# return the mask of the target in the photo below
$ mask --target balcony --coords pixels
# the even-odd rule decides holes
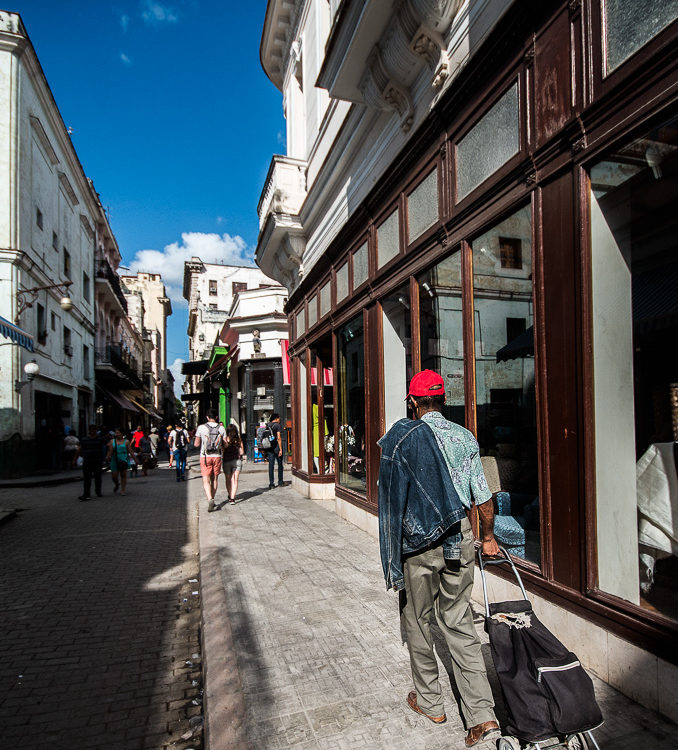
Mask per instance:
[[[307,244],[299,214],[306,198],[306,161],[274,154],[258,206],[260,231],[256,254],[256,262],[265,273],[291,290],[296,286],[303,275],[303,253]]]
[[[258,206],[259,226],[261,231],[270,213],[280,215],[297,216],[306,197],[306,169],[307,165],[305,161],[274,154]]]
[[[119,345],[109,345],[95,350],[95,368],[99,374],[107,372],[126,384],[131,384],[136,387],[141,387],[142,383],[138,373],[138,363],[135,357],[125,350]]]
[[[124,311],[127,315],[128,310],[127,301],[122,290],[122,285],[119,276],[105,259],[99,259],[97,263],[96,274],[96,281],[107,281]]]

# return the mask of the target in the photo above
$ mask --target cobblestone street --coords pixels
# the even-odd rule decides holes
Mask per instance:
[[[19,514],[0,525],[2,616],[3,656],[0,668],[0,745],[19,750],[114,748],[133,750],[139,748],[200,747],[200,737],[182,743],[181,736],[189,731],[189,717],[203,712],[191,702],[200,694],[200,662],[196,659],[192,669],[184,664],[199,652],[200,616],[198,574],[197,516],[187,492],[200,478],[178,485],[166,465],[144,478],[130,479],[126,498],[113,494],[110,474],[103,475],[104,497],[83,503],[76,500],[83,487],[79,481],[59,486],[0,490],[0,507],[21,508]]]
[[[448,721],[439,727],[409,710],[404,699],[412,688],[408,654],[400,633],[397,595],[385,591],[377,540],[295,492],[290,486],[268,490],[268,474],[251,466],[241,477],[240,499],[235,506],[224,505],[218,513],[200,512],[201,560],[205,630],[207,740],[212,750],[235,747],[256,750],[299,748],[319,750],[420,750],[436,748],[464,749],[464,731],[449,677],[443,680]],[[602,750],[625,750],[642,746],[665,750],[678,747],[678,728],[594,678],[596,692],[607,723],[594,733]],[[492,664],[481,617],[477,617],[486,663]],[[492,679],[499,720],[503,717],[497,682]],[[443,664],[449,663],[444,647],[437,652]],[[487,750],[493,743],[475,746]]]

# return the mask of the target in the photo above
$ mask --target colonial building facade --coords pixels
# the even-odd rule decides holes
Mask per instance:
[[[673,247],[678,151],[678,31],[676,3],[587,0],[551,3],[343,0],[269,0],[260,49],[264,70],[284,95],[288,154],[273,158],[259,205],[261,228],[255,260],[262,269],[288,287],[295,487],[375,534],[380,437],[396,419],[407,415],[404,399],[409,378],[424,367],[441,371],[446,383],[446,415],[476,433],[498,512],[496,534],[518,562],[538,612],[595,673],[637,700],[677,720],[678,705],[660,685],[676,685],[678,673],[678,476],[676,472],[678,431],[677,260]],[[493,597],[514,597],[513,585],[498,572],[490,577]]]

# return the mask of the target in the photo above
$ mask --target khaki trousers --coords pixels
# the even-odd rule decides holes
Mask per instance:
[[[438,665],[434,651],[430,623],[431,613],[434,609],[438,624],[443,634],[452,659],[454,680],[461,697],[461,709],[467,728],[495,719],[493,710],[494,704],[481,651],[481,645],[474,625],[470,601],[474,572],[474,552],[473,537],[468,519],[462,522],[462,538],[461,561],[444,560],[442,545],[411,556],[404,560],[405,593],[401,598],[401,622],[408,641],[412,673],[419,708],[433,716],[441,716],[444,712]]]

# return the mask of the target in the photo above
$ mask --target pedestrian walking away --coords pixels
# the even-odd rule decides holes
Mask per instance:
[[[98,434],[98,429],[96,425],[89,425],[87,436],[81,440],[75,456],[75,460],[82,456],[83,462],[83,494],[78,498],[82,501],[87,501],[91,499],[91,489],[92,479],[94,479],[95,492],[97,497],[102,497],[102,466],[106,451],[106,439]]]
[[[215,408],[209,408],[206,412],[207,421],[197,428],[193,447],[200,448],[200,465],[204,488],[208,503],[208,512],[215,511],[215,498],[218,486],[218,480],[222,467],[222,459],[223,443],[226,433],[223,427],[216,421],[218,414]]]
[[[187,451],[189,442],[189,435],[186,429],[181,424],[177,424],[170,434],[168,442],[171,454],[173,458],[176,469],[176,482],[185,481]]]
[[[124,438],[121,428],[116,428],[113,439],[109,442],[106,461],[110,463],[110,467],[114,490],[114,494],[120,488],[120,495],[126,495],[127,481],[127,472],[131,462],[131,455],[132,451],[130,441]]]
[[[231,424],[226,429],[226,436],[224,441],[223,462],[223,468],[227,490],[229,498],[229,502],[233,505],[237,493],[239,476],[242,469],[242,464],[244,452],[244,447],[240,435],[240,431],[236,425]]]
[[[171,469],[173,466],[173,452],[171,447],[170,438],[171,434],[174,429],[173,425],[169,424],[163,434],[163,438],[166,450],[167,450],[169,468]]]
[[[481,553],[488,556],[498,556],[499,549],[494,536],[494,508],[480,460],[478,443],[470,432],[443,417],[440,411],[445,403],[444,380],[438,373],[426,369],[412,378],[406,399],[414,412],[414,419],[400,419],[378,442],[382,451],[379,476],[379,527],[381,559],[387,587],[400,592],[401,623],[407,638],[414,689],[406,698],[411,709],[437,724],[445,723],[446,719],[430,624],[430,614],[434,612],[450,653],[455,683],[460,694],[461,711],[467,730],[465,745],[470,747],[501,734],[494,713],[494,704],[470,604],[474,573],[475,551],[473,533],[468,515],[473,507],[477,508],[482,527]]]
[[[261,450],[268,462],[269,468],[269,488],[275,488],[274,477],[274,470],[276,461],[278,466],[278,486],[283,486],[283,460],[281,440],[281,427],[279,414],[273,413],[269,422],[261,424],[257,431],[257,440]]]

